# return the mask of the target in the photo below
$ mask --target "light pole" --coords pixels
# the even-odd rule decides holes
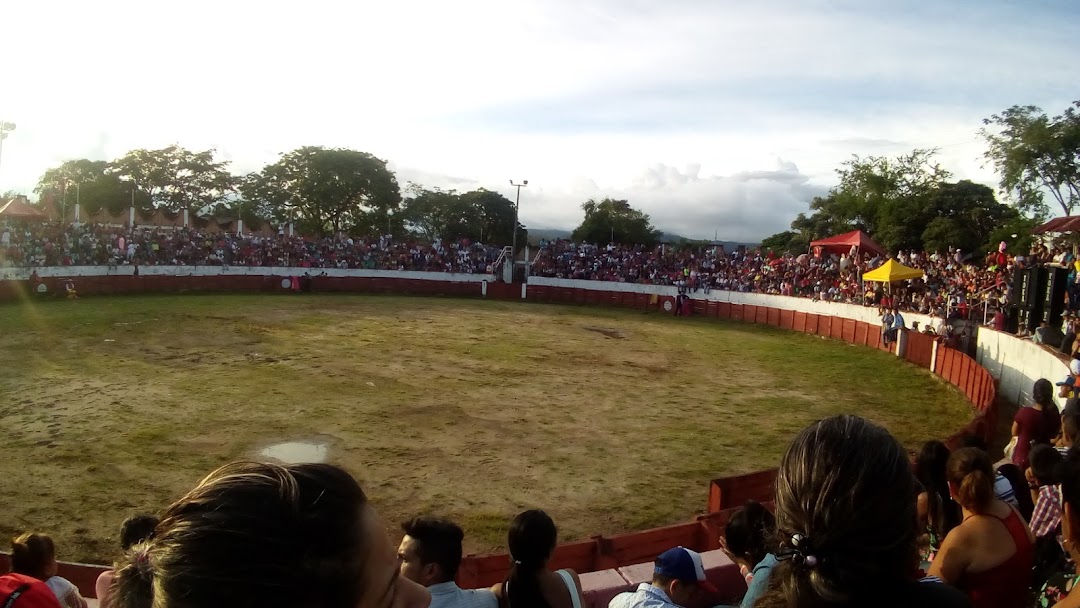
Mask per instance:
[[[0,121],[0,159],[2,159],[3,140],[7,138],[9,133],[15,130],[16,126],[14,123]]]
[[[518,222],[520,195],[521,188],[527,186],[529,180],[524,180],[520,185],[511,180],[510,181],[511,186],[516,188],[517,192],[515,202],[515,211],[512,240],[512,268],[516,268],[516,241]]]

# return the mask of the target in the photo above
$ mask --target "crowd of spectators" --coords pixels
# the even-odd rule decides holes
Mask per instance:
[[[680,290],[708,292],[713,289],[803,297],[819,300],[879,306],[884,300],[889,308],[943,317],[957,310],[962,316],[986,301],[992,309],[1003,305],[1009,299],[1015,270],[1039,264],[1057,265],[1070,268],[1070,285],[1075,285],[1079,263],[1068,246],[1048,248],[1037,243],[1026,257],[1006,254],[1004,244],[984,257],[951,249],[946,252],[898,252],[894,257],[899,263],[925,272],[925,278],[894,283],[889,289],[879,283],[860,281],[862,274],[883,264],[889,258],[878,254],[862,253],[855,249],[838,254],[779,255],[759,248],[727,251],[721,246],[685,247],[666,245],[651,247],[610,244],[604,246],[560,240],[542,241],[530,273],[543,277],[680,286]]]
[[[286,235],[282,230],[277,236],[238,235],[226,232],[206,233],[194,228],[183,229],[147,226],[130,228],[87,224],[76,226],[53,223],[0,225],[0,267],[31,267],[88,265],[133,266],[177,265],[186,266],[275,266],[310,268],[367,269],[473,273],[489,273],[500,252],[498,248],[463,240],[453,242],[402,240],[386,236],[370,239],[356,239],[346,236],[319,238]]]
[[[968,436],[953,452],[938,441],[924,446],[913,468],[908,451],[885,429],[857,416],[840,415],[817,421],[798,433],[780,460],[771,509],[752,501],[728,521],[721,546],[745,576],[746,589],[719,589],[710,582],[702,555],[677,546],[656,555],[650,580],[611,599],[608,608],[721,608],[718,598],[743,596],[738,608],[882,607],[1007,608],[1080,605],[1080,592],[1071,593],[1080,576],[1080,450],[1073,448],[1080,412],[1067,407],[1057,428],[1047,411],[1044,433],[1036,437],[1023,473],[1016,476],[1016,457],[995,465],[981,440]],[[464,532],[451,520],[426,516],[403,522],[397,548],[364,491],[347,471],[329,464],[281,465],[240,461],[217,469],[157,516],[130,517],[121,530],[122,557],[97,580],[98,602],[104,608],[255,606],[345,608],[584,608],[587,599],[577,572],[549,568],[559,535],[554,520],[542,510],[523,511],[508,525],[509,575],[490,589],[460,589],[455,582],[462,559]],[[71,583],[58,576],[54,545],[48,535],[27,533],[13,540],[13,574],[0,576],[0,606],[86,608]],[[1017,498],[1030,494],[1035,509],[1025,512]]]
[[[861,304],[943,317],[955,314],[966,317],[975,308],[990,316],[1008,301],[1014,284],[1015,270],[1042,264],[1069,268],[1070,302],[1080,301],[1076,288],[1080,259],[1068,245],[1048,247],[1037,243],[1026,257],[1005,254],[1005,245],[985,256],[966,254],[958,250],[928,253],[899,251],[894,257],[860,252],[854,248],[842,254],[779,255],[759,248],[728,251],[721,247],[595,245],[561,240],[542,240],[529,273],[545,277],[677,286],[681,292],[721,290],[805,297],[817,300]],[[92,224],[28,223],[0,223],[0,268],[94,265],[260,266],[477,273],[491,273],[502,249],[462,239],[454,242],[405,240],[385,236],[362,240],[343,235],[320,238],[286,235],[282,229],[276,236],[243,235],[186,228],[139,226],[133,228]],[[882,265],[889,257],[925,273],[924,278],[886,285],[859,280],[863,273]]]

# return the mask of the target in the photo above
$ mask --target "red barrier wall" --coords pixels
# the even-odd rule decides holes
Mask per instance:
[[[729,517],[749,499],[771,503],[776,470],[772,469],[744,475],[713,480],[709,487],[708,514],[688,523],[610,537],[599,537],[558,546],[549,565],[553,568],[571,568],[584,573],[648,562],[665,549],[680,545],[702,552],[718,549],[721,532]],[[751,305],[695,301],[694,314],[779,327],[882,349],[880,328],[858,321]],[[115,277],[80,277],[77,283],[80,296],[103,294],[200,291],[237,291],[284,292],[280,277],[189,277],[175,276]],[[951,448],[963,433],[974,433],[988,439],[996,425],[996,386],[990,374],[969,357],[952,349],[939,347],[934,372],[963,391],[978,412],[969,425],[946,440]],[[313,277],[312,291],[481,296],[481,284],[393,278]],[[527,300],[617,306],[665,313],[664,302],[674,302],[672,297],[533,285],[527,288]],[[457,580],[463,588],[485,587],[503,580],[510,566],[508,553],[464,557]],[[87,597],[93,597],[94,580],[103,567],[62,563],[60,574],[76,583]],[[905,360],[929,368],[936,344],[927,336],[909,332]],[[488,283],[488,297],[510,300],[521,299],[521,285]],[[0,282],[0,301],[23,297],[22,282]],[[0,571],[6,570],[6,557],[0,554]],[[49,289],[59,292],[60,281]]]

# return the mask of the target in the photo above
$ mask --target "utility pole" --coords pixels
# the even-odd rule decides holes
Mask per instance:
[[[528,180],[524,180],[520,185],[511,180],[510,181],[511,186],[516,188],[517,192],[515,202],[515,211],[512,241],[512,268],[516,268],[516,239],[519,220],[519,214],[520,192],[522,187],[526,187],[528,183]]]

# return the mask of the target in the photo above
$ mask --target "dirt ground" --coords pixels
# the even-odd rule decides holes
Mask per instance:
[[[961,394],[928,373],[880,352],[775,329],[628,311],[485,301],[364,296],[146,296],[0,305],[0,537],[31,529],[54,534],[62,559],[107,564],[117,552],[117,526],[128,515],[161,510],[212,469],[233,459],[257,459],[262,448],[282,441],[314,441],[327,447],[328,459],[355,474],[389,523],[423,512],[452,517],[466,529],[467,550],[479,552],[503,548],[508,521],[521,510],[538,506],[551,512],[566,540],[682,522],[704,510],[710,478],[773,467],[793,434],[813,420],[840,412],[856,412],[888,426],[908,447],[949,434],[968,420],[971,413]]]

